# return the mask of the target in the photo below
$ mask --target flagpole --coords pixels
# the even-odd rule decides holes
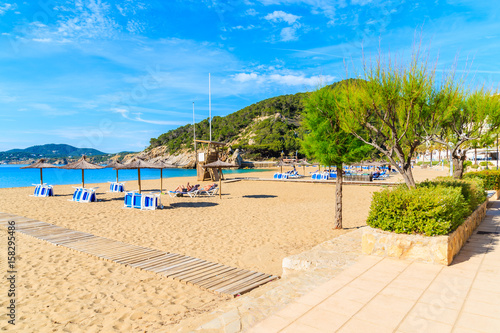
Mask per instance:
[[[209,74],[209,125],[210,137],[210,141],[212,141],[212,137],[211,120],[211,93],[210,76],[210,72]]]
[[[197,146],[196,139],[196,130],[195,125],[196,127],[195,118],[195,104],[193,101],[193,128],[194,146],[196,162],[196,166],[198,162]]]

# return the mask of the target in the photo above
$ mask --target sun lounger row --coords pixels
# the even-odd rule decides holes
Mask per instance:
[[[120,192],[125,192],[125,182],[119,182],[121,183],[115,182],[109,182],[110,184],[110,188],[109,192],[115,192],[113,193]]]
[[[298,178],[303,177],[296,171],[289,171],[285,173],[275,173],[273,177],[275,179],[283,179]]]
[[[331,178],[336,178],[337,176],[337,174],[333,172],[323,172],[321,173],[313,173],[311,176],[312,179],[315,180],[327,180]]]
[[[95,202],[96,200],[96,194],[95,192],[98,187],[90,188],[74,187],[72,187],[76,189],[71,200],[68,201],[81,202]]]
[[[29,196],[39,197],[43,197],[54,196],[53,187],[52,185],[42,184],[33,184],[35,187],[34,194]]]
[[[144,210],[156,210],[157,208],[162,207],[160,196],[160,193],[148,193],[126,192],[124,200],[124,208],[134,208]]]

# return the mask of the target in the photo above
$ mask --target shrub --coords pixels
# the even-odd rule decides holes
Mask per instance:
[[[369,215],[367,220],[367,224],[375,228],[398,233],[415,234],[424,234],[429,236],[440,235],[445,235],[456,229],[463,221],[469,210],[467,204],[464,200],[460,188],[446,187],[440,187],[430,188],[422,187],[411,190],[403,187],[399,187],[391,190],[389,189],[374,193]]]
[[[465,200],[468,204],[469,209],[469,213],[471,213],[482,203],[486,200],[486,193],[484,187],[484,181],[481,179],[467,179],[457,180],[452,177],[439,177],[432,181],[425,181],[418,184],[419,187],[435,188],[436,187],[452,187],[461,189],[461,193]]]
[[[419,183],[416,189],[410,190],[405,186],[400,186],[392,189],[387,189],[380,192],[374,193],[367,224],[375,228],[398,233],[417,234],[424,234],[428,236],[445,235],[455,230],[476,207],[486,199],[482,180],[475,179],[455,180],[450,177],[443,177],[436,180]]]
[[[483,185],[486,190],[500,190],[500,170],[483,170],[481,171],[469,172],[464,174],[463,178],[466,179],[482,179],[483,181]]]
[[[479,167],[479,165],[475,164],[471,165],[471,168],[474,169],[478,169]]]
[[[464,168],[468,166],[472,166],[472,161],[468,161],[470,160],[466,161],[463,163]]]
[[[489,166],[493,166],[493,163],[485,161],[481,161],[479,164],[479,165],[484,167],[488,165]]]

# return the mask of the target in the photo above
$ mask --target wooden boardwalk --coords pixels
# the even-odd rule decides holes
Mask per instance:
[[[19,216],[4,213],[0,213],[0,227],[8,228],[8,221],[15,221],[15,231],[50,243],[58,246],[62,246],[117,263],[152,272],[184,282],[218,294],[224,294],[234,296],[242,294],[280,277],[267,274],[236,268],[191,257],[128,244],[82,232]]]

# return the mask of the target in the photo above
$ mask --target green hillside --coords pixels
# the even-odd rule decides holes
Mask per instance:
[[[284,95],[267,99],[251,105],[224,117],[212,117],[212,140],[227,143],[234,149],[239,148],[243,150],[246,158],[264,158],[279,157],[282,151],[287,155],[294,155],[300,148],[299,140],[302,136],[302,130],[300,126],[300,115],[303,109],[302,102],[307,93],[298,93],[294,95]],[[193,125],[189,124],[170,131],[150,140],[150,145],[147,150],[160,146],[166,146],[168,152],[173,153],[180,149],[193,149]],[[209,140],[209,126],[208,119],[196,124],[196,139]]]
[[[90,148],[78,148],[70,145],[62,144],[47,144],[45,145],[38,145],[26,148],[27,149],[14,149],[0,153],[0,160],[12,161],[21,160],[42,158],[66,158],[71,157],[75,158],[84,155],[91,156],[106,155],[106,153]]]

